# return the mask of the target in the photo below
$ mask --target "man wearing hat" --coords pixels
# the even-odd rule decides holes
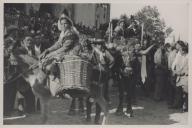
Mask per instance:
[[[127,28],[127,33],[128,37],[136,37],[136,36],[140,37],[140,30],[138,29],[140,29],[138,24],[139,24],[137,20],[136,21],[133,15],[131,15],[130,20],[130,22]]]
[[[4,37],[4,44],[5,50],[9,50],[9,51],[13,49],[10,49],[14,47],[12,46],[15,46],[17,42],[18,36],[18,30],[17,26],[11,25],[7,28],[7,29],[6,33]]]
[[[17,36],[18,31],[18,27],[14,25],[11,25],[7,27],[6,34],[7,36],[11,36],[13,38]]]
[[[25,110],[25,112],[30,113],[35,111],[35,97],[32,92],[30,85],[22,78],[18,78],[14,83],[16,84],[17,95],[16,100],[18,101],[18,105],[17,107],[19,114],[23,114]],[[25,34],[21,42],[21,46],[16,48],[15,54],[20,54],[27,55],[35,57],[35,51],[33,41],[33,39],[31,34]],[[22,65],[18,65],[17,68],[17,74],[21,73],[20,68],[22,68]]]
[[[114,38],[122,40],[124,37],[125,39],[125,20],[124,19],[120,19],[118,23],[118,24],[114,30]]]
[[[10,25],[7,29],[7,32],[4,39],[4,69],[5,73],[4,75],[5,81],[9,79],[15,75],[17,71],[17,63],[16,59],[12,56],[11,57],[11,52],[14,48],[16,46],[18,34],[18,30],[17,26]],[[15,99],[16,91],[16,87],[14,86],[9,86],[15,83],[11,83],[7,85],[4,85],[4,114],[10,114],[13,109]]]

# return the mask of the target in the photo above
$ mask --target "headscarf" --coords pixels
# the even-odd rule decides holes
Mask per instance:
[[[61,26],[60,21],[61,18],[65,18],[70,24],[73,31],[78,35],[79,35],[79,31],[75,28],[73,22],[67,15],[63,13],[63,15],[62,13],[58,21],[58,30],[62,31],[61,30]]]

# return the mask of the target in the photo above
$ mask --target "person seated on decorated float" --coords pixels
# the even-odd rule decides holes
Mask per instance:
[[[61,31],[58,41],[52,46],[44,51],[41,55],[40,58],[43,63],[43,65],[47,65],[49,63],[47,63],[48,61],[46,60],[54,60],[55,58],[60,59],[65,55],[78,55],[78,54],[80,50],[79,36],[78,35],[75,31],[73,27],[73,23],[70,18],[66,16],[62,16],[59,20],[59,24],[58,26]]]
[[[54,80],[51,82],[57,82],[53,84],[58,84],[58,82],[56,79],[56,78],[60,78],[59,73],[59,68],[57,64],[53,63],[54,60],[61,61],[65,58],[66,55],[72,56],[75,55],[79,55],[81,48],[79,41],[79,34],[75,27],[74,28],[72,20],[66,15],[66,14],[62,14],[59,19],[58,24],[58,28],[61,32],[58,40],[54,45],[47,49],[42,53],[40,57],[42,64],[42,68],[49,73],[51,73],[50,78]],[[72,115],[76,112],[74,110],[76,109],[75,100],[76,97],[71,97],[73,98],[71,104],[68,115]],[[82,111],[83,113],[84,109],[83,104],[83,99],[81,99],[79,100],[81,105],[80,108]],[[52,95],[58,95],[59,90],[56,90]]]

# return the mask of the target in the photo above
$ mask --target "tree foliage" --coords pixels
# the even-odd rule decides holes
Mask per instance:
[[[165,30],[165,36],[167,37],[173,32],[173,28],[169,27]]]
[[[174,30],[170,27],[167,27],[163,19],[160,18],[160,14],[156,6],[152,7],[148,5],[144,7],[135,14],[133,15],[134,19],[138,21],[138,25],[141,26],[143,23],[144,25],[144,31],[143,29],[144,36],[150,37],[157,41],[162,42],[164,42],[165,38],[169,36],[172,32]],[[120,19],[125,19],[127,25],[129,25],[131,20],[126,14],[122,14],[120,17]],[[113,25],[116,26],[117,19],[114,19],[113,21]]]
[[[120,19],[124,19],[127,24],[129,20],[129,19],[127,15],[126,14],[122,14],[120,17]]]
[[[151,37],[155,38],[155,40],[162,41],[164,41],[165,37],[165,33],[164,31],[166,27],[164,20],[160,19],[160,13],[158,11],[157,7],[146,6],[143,8],[135,14],[135,19],[137,19],[141,25],[143,22],[144,26],[144,35],[147,35]]]

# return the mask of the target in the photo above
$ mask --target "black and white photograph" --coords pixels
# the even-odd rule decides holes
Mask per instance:
[[[188,52],[190,41],[189,26],[190,28],[190,19],[189,14],[190,6],[189,2],[140,2],[125,2],[75,3],[71,1],[71,3],[45,3],[41,0],[34,3],[22,3],[18,1],[20,3],[3,3],[2,22],[3,22],[2,45],[3,70],[2,77],[3,102],[2,106],[3,116],[3,125],[189,125],[189,120],[188,105],[189,100],[188,91],[188,76],[189,68],[188,61],[189,57]]]

